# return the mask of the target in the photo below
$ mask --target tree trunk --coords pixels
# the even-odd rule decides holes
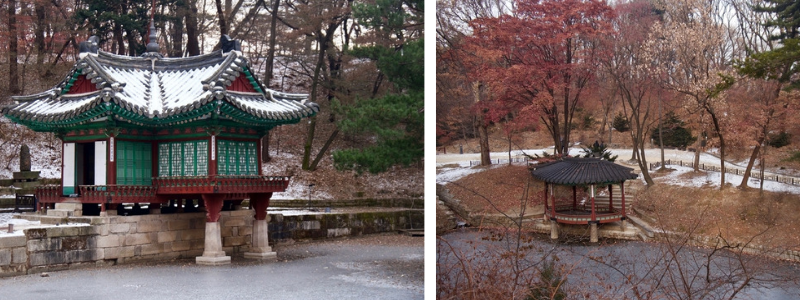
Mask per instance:
[[[697,147],[695,147],[694,166],[694,172],[699,172],[700,165],[699,160],[700,162],[700,153],[704,150],[702,146],[702,141],[698,139],[697,143]]]
[[[633,142],[632,145],[632,155],[630,161],[637,161],[637,156],[639,145],[632,129],[631,131],[631,137]],[[642,142],[642,146],[643,148],[643,144]]]
[[[169,56],[174,57],[183,57],[183,27],[184,29],[183,21],[187,14],[186,2],[177,2],[179,3],[183,3],[183,5],[176,5],[175,18],[171,20],[173,21],[172,40],[172,48],[170,52],[169,51]]]
[[[487,125],[484,125],[483,118],[480,116],[478,116],[478,121],[476,124],[478,128],[479,142],[481,154],[481,166],[486,166],[491,165],[488,137]]]
[[[318,37],[319,47],[318,59],[315,68],[312,83],[312,88],[310,97],[311,101],[316,101],[316,96],[319,84],[319,79],[322,67],[325,62],[325,52],[327,48],[327,37]],[[304,145],[304,152],[302,162],[302,170],[310,170],[310,159],[316,124],[317,119],[317,115],[310,118],[306,141]]]
[[[265,135],[263,136],[261,140],[262,146],[262,162],[270,162],[272,159],[269,152],[270,141],[270,137],[271,131],[267,131]]]
[[[36,25],[35,40],[35,44],[37,52],[36,66],[37,72],[40,76],[44,74],[44,68],[43,66],[45,54],[45,32],[46,28],[45,19],[46,18],[45,11],[44,3],[37,1],[34,2],[36,17],[37,15]]]
[[[133,56],[137,56],[136,49],[136,43],[134,39],[136,37],[135,36],[130,29],[126,33],[128,41],[128,48],[129,54],[127,55]]]
[[[279,8],[280,0],[274,0],[272,7],[271,17],[270,32],[269,46],[267,58],[267,63],[265,75],[263,82],[269,87],[274,75],[273,73],[276,41],[276,32],[278,15],[277,14]]]
[[[720,170],[720,178],[721,180],[720,185],[720,189],[723,189],[725,184],[725,170],[726,172],[725,163],[725,143],[724,139],[719,122],[719,121],[714,112],[707,108],[707,112],[710,114],[714,128],[714,129],[718,136],[720,141],[719,149],[720,151],[720,163],[721,161]]]
[[[9,0],[7,4],[8,19],[9,43],[8,59],[9,65],[9,77],[8,92],[13,95],[16,95],[20,93],[18,67],[18,34],[16,25],[16,6],[17,0]]]
[[[637,160],[641,171],[642,171],[642,175],[648,187],[652,186],[655,184],[650,174],[649,173],[649,167],[646,158],[645,153],[645,149],[642,140],[642,143],[639,148],[639,159]]]
[[[215,0],[216,7],[217,11],[218,24],[220,28],[220,34],[223,35],[227,35],[229,31],[228,25],[226,20],[223,6],[221,0]]]
[[[564,132],[561,138],[563,140],[561,145],[563,157],[569,155],[569,150],[568,146],[570,141],[569,141],[571,126],[571,121],[572,117],[569,104],[571,81],[571,75],[569,72],[568,68],[564,77],[564,107],[563,111],[564,117]],[[572,39],[567,37],[566,54],[566,61],[567,65],[571,65],[572,61]]]
[[[116,22],[114,26],[113,35],[114,33],[114,38],[118,47],[115,52],[119,55],[125,55],[126,53],[123,33],[122,26],[120,23]]]
[[[512,146],[512,142],[511,137],[512,139],[510,132],[507,136],[508,142],[508,165],[511,165],[512,155],[511,156]]]
[[[323,146],[319,153],[316,156],[309,169],[312,171],[316,170],[317,167],[322,158],[327,151],[330,146],[335,139],[339,132],[339,129],[335,129],[329,137],[325,144]]]
[[[198,14],[197,7],[197,0],[187,0],[186,5],[187,3],[188,8],[185,21],[186,25],[187,41],[186,51],[187,50],[189,56],[195,56],[200,55],[200,51],[198,38],[199,34],[198,35],[197,14]]]
[[[751,174],[754,163],[761,149],[761,145],[765,139],[762,137],[758,139],[758,144],[754,148],[745,170],[741,184],[738,187],[743,189],[747,187],[747,183]]]

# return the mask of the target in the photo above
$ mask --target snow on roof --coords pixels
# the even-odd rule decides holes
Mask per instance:
[[[293,120],[311,116],[319,110],[319,105],[307,100],[307,94],[286,94],[264,88],[249,70],[249,62],[237,51],[224,52],[218,51],[204,55],[183,58],[133,57],[118,55],[100,51],[96,54],[85,55],[75,65],[72,72],[61,83],[47,91],[33,95],[12,97],[19,103],[3,109],[3,113],[18,121],[54,122],[73,119],[91,110],[104,103],[113,103],[143,119],[158,120],[189,112],[215,100],[223,101],[256,118],[279,122]],[[96,91],[78,94],[67,93],[73,84],[78,84],[79,79],[84,84],[95,85]],[[238,78],[251,85],[255,92],[239,92],[229,89]],[[97,119],[111,113],[97,115],[98,110],[94,110],[96,114],[89,116]],[[120,119],[131,119],[124,116]]]

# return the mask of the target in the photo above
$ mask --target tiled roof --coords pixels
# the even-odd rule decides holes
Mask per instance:
[[[552,183],[562,185],[580,185],[601,184],[618,183],[626,181],[624,180],[636,179],[639,175],[632,173],[633,169],[626,167],[604,160],[592,158],[565,158],[562,160],[538,166],[531,172],[534,178],[548,183]]]
[[[254,119],[267,124],[279,124],[295,122],[302,118],[314,115],[319,109],[318,105],[307,100],[308,96],[304,94],[287,94],[267,89],[250,73],[248,60],[238,51],[223,52],[218,51],[205,55],[183,58],[139,57],[122,56],[100,51],[96,53],[84,53],[68,76],[57,86],[38,94],[12,97],[17,103],[3,109],[2,113],[13,120],[25,124],[32,123],[66,127],[99,119],[119,111],[110,108],[115,105],[124,110],[119,120],[137,120],[145,124],[166,126],[171,124],[167,120],[181,120],[182,114],[188,114],[210,103],[218,106],[227,105],[234,107],[249,115],[249,125]],[[66,93],[81,74],[95,86],[97,91],[80,94]],[[245,77],[255,92],[239,92],[226,89],[240,76]],[[236,117],[224,114],[219,117],[238,121]],[[195,112],[190,118],[203,118]]]

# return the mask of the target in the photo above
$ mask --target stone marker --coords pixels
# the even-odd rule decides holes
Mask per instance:
[[[28,146],[24,144],[23,144],[20,149],[20,171],[22,172],[31,171],[31,164],[30,151]]]

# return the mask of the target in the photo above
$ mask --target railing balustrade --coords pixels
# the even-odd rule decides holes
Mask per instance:
[[[291,178],[290,176],[229,175],[213,175],[211,176],[189,176],[153,177],[152,186],[134,185],[82,185],[78,187],[81,203],[133,203],[158,202],[157,195],[162,194],[197,194],[212,193],[244,195],[248,193],[264,193],[285,191]],[[63,195],[60,185],[37,186],[35,194],[41,203],[53,203],[60,202]]]

